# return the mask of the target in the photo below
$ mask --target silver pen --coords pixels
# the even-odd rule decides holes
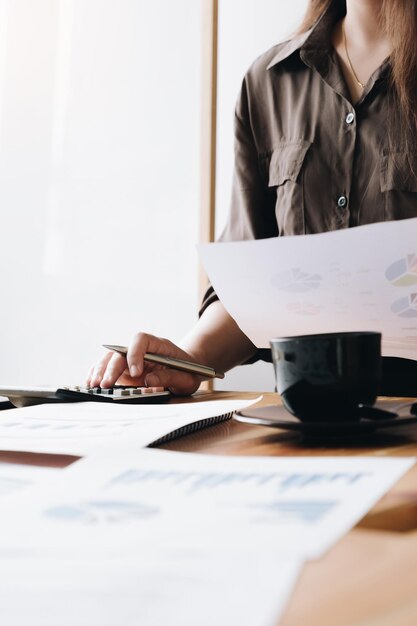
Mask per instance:
[[[152,353],[144,353],[144,359],[146,361],[163,365],[178,370],[200,375],[207,378],[216,378],[223,379],[225,374],[216,371],[213,368],[203,365],[184,360]],[[124,346],[103,344],[103,347],[107,349],[123,355],[127,355],[128,348]]]

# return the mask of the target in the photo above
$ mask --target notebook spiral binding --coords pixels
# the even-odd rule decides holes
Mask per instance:
[[[224,421],[230,420],[234,416],[234,411],[232,411],[221,415],[202,419],[174,430],[148,445],[148,447],[154,447],[192,433]]]

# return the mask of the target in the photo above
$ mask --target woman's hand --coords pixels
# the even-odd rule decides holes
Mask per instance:
[[[108,388],[115,384],[166,388],[176,395],[189,395],[195,392],[204,378],[201,376],[172,369],[165,366],[144,361],[144,354],[148,352],[210,366],[218,372],[225,372],[256,354],[257,349],[242,331],[224,308],[220,301],[214,301],[204,312],[196,324],[181,342],[183,349],[168,340],[143,333],[138,333],[131,343],[126,356],[111,352],[107,353],[90,371],[86,382],[90,386]]]
[[[164,366],[144,361],[144,354],[148,352],[195,362],[193,357],[168,340],[144,333],[138,333],[133,339],[130,345],[126,356],[113,352],[108,352],[89,372],[86,383],[90,387],[110,388],[116,384],[132,386],[165,387],[177,395],[189,395],[195,393],[204,377],[168,368]]]

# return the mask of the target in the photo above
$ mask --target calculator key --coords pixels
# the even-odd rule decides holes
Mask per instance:
[[[63,400],[72,401],[84,401],[89,400],[105,402],[130,403],[154,402],[158,403],[164,400],[168,400],[171,394],[164,387],[154,387],[150,388],[142,387],[128,387],[124,388],[117,386],[113,388],[107,389],[80,387],[73,386],[68,388],[60,388],[56,390],[57,397]]]

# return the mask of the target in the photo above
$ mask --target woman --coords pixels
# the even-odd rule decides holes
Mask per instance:
[[[311,0],[303,25],[291,40],[275,47],[255,61],[245,77],[237,104],[235,122],[235,171],[231,211],[222,240],[238,240],[328,231],[373,222],[417,216],[417,48],[415,41],[417,22],[417,1],[410,0]],[[178,347],[167,340],[140,333],[132,339],[127,358],[110,352],[91,371],[87,381],[89,385],[108,387],[115,383],[166,387],[178,395],[194,393],[201,381],[200,377],[143,362],[144,352],[153,352],[209,365],[221,372],[259,356],[255,347],[225,310],[213,291],[209,288],[204,300],[199,321]]]

